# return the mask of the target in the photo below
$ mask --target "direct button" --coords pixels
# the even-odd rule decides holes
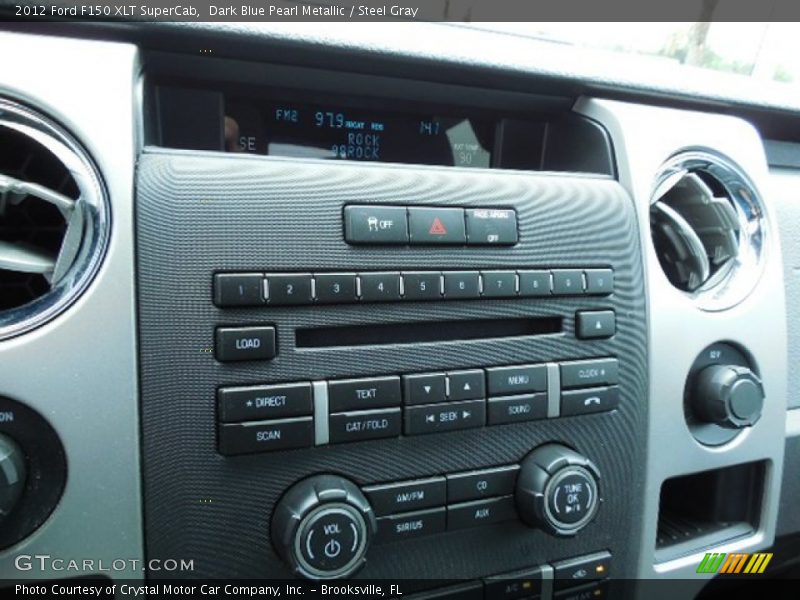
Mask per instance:
[[[444,507],[383,517],[378,519],[378,529],[375,543],[383,543],[400,541],[406,539],[439,533],[445,531],[446,525],[446,511]]]
[[[408,213],[410,240],[411,245],[443,244],[462,245],[466,242],[464,215],[463,209],[457,208],[434,208],[408,207]]]
[[[328,392],[330,412],[341,412],[349,410],[360,410],[368,408],[377,408],[399,406],[401,401],[400,382],[400,376],[388,376],[384,377],[357,379],[337,380],[328,382]]]
[[[427,404],[444,401],[446,398],[446,379],[444,373],[433,373],[431,374],[419,374],[403,376],[404,390],[405,404]]]
[[[401,430],[401,412],[400,407],[380,410],[337,413],[331,414],[329,418],[329,435],[330,443],[343,443],[400,436]]]
[[[476,208],[478,209],[466,209],[467,240],[469,245],[515,245],[518,239],[516,211],[509,209],[498,209]]]
[[[349,244],[403,244],[408,242],[406,207],[355,205],[344,207],[345,239]]]
[[[522,366],[499,367],[487,369],[488,389],[490,396],[505,396],[531,392],[547,391],[547,365],[520,365]]]
[[[273,358],[277,355],[275,328],[268,325],[268,327],[217,327],[215,338],[215,357],[220,362],[258,360],[268,360]]]
[[[593,388],[562,392],[561,399],[561,416],[570,416],[600,412],[610,411],[616,408],[619,403],[619,390],[618,386],[613,386],[609,387]]]
[[[446,504],[446,485],[444,476],[424,479],[383,485],[370,486],[363,489],[370,501],[376,514],[380,516],[395,513],[412,511]]]
[[[312,446],[314,433],[313,418],[309,416],[295,419],[229,424],[220,424],[219,429],[219,452],[224,455],[233,455],[278,450],[308,447]]]
[[[519,466],[513,465],[491,469],[455,474],[447,476],[447,502],[452,503],[461,502],[495,496],[503,496],[513,493]]]
[[[564,362],[560,364],[561,388],[584,387],[618,383],[618,360],[613,358],[596,359]]]
[[[225,388],[218,389],[218,397],[219,419],[224,422],[231,422],[251,420],[258,420],[306,415],[310,415],[313,411],[311,389],[311,383],[296,383],[279,385]]]

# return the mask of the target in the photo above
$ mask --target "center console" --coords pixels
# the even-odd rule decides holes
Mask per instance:
[[[573,558],[600,556],[600,570],[574,569],[574,583],[606,576],[635,577],[636,523],[641,519],[647,410],[645,292],[634,205],[626,192],[609,176],[481,170],[205,154],[149,148],[140,160],[138,181],[138,242],[145,498],[151,557],[185,556],[195,559],[195,576],[350,578],[473,579],[532,569],[549,579],[562,577]]]

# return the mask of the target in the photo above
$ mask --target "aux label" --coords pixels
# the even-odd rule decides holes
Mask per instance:
[[[259,348],[261,344],[261,340],[258,338],[241,338],[236,340],[235,345],[236,349],[242,350],[251,349],[255,349]]]

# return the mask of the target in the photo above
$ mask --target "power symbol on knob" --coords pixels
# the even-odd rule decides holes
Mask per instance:
[[[369,543],[376,530],[376,520],[369,503],[355,484],[341,477],[332,475],[317,475],[296,484],[286,493],[276,508],[272,524],[272,535],[276,548],[297,574],[314,579],[324,579],[348,577],[364,564]]]
[[[341,550],[341,545],[336,539],[332,539],[326,543],[324,551],[326,556],[329,558],[336,558],[340,554]]]

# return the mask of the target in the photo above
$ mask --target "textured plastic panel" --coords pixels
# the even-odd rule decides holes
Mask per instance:
[[[363,485],[516,462],[540,443],[559,440],[590,456],[602,472],[601,491],[605,501],[594,523],[573,539],[557,539],[514,522],[374,548],[360,577],[475,577],[607,548],[613,552],[619,576],[633,576],[639,549],[647,400],[644,287],[637,228],[631,200],[617,183],[608,179],[447,169],[323,163],[212,154],[149,151],[139,160],[137,201],[141,371],[147,555],[151,558],[182,557],[195,559],[194,576],[277,577],[288,575],[267,537],[272,507],[293,482],[314,473],[335,472]],[[229,458],[216,454],[214,393],[218,386],[488,366],[616,354],[620,359],[621,405],[617,412],[442,434]],[[282,271],[614,265],[616,291],[611,297],[488,300],[218,310],[212,303],[211,281],[213,271]],[[343,242],[341,220],[344,203],[358,203],[516,207],[519,219],[520,243],[512,248],[385,248],[348,246]],[[293,330],[297,327],[563,315],[564,333],[536,337],[343,348],[295,349]],[[276,324],[280,355],[266,363],[219,364],[211,351],[215,325]],[[577,341],[573,332],[576,309],[614,308],[619,331],[611,340]]]

